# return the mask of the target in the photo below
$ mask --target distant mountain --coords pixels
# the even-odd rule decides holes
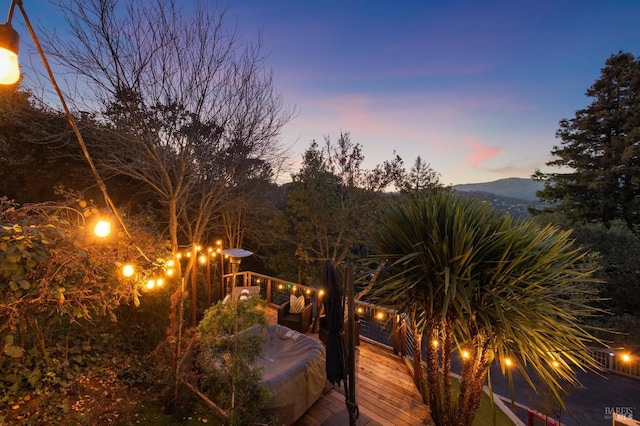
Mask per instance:
[[[486,202],[496,209],[517,218],[528,218],[531,216],[529,212],[530,208],[540,210],[549,205],[544,202],[539,201],[535,195],[535,192],[543,188],[543,183],[534,181],[532,179],[516,178],[508,178],[491,182],[483,183],[454,185],[453,189],[457,191],[464,196],[480,199]]]
[[[463,192],[486,193],[508,198],[517,199],[529,202],[534,202],[539,201],[535,195],[536,191],[543,189],[544,183],[530,179],[522,178],[506,178],[490,182],[482,183],[454,185],[453,187],[456,191]]]

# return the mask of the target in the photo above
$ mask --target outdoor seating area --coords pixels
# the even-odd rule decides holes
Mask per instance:
[[[313,317],[313,306],[310,304],[305,305],[300,313],[291,312],[291,304],[289,300],[278,307],[277,314],[277,323],[299,332],[304,333],[308,331],[311,325]]]
[[[273,303],[264,311],[269,325],[263,332],[267,339],[263,358],[259,361],[264,368],[263,382],[273,395],[263,410],[266,414],[278,414],[283,424],[304,425],[320,425],[349,424],[349,414],[346,407],[344,385],[332,385],[326,378],[326,345],[322,337],[327,335],[326,323],[320,317],[320,329],[315,333],[311,328],[314,307],[310,302],[305,305],[305,314],[291,314],[288,309],[290,300],[281,304]],[[401,357],[394,354],[391,348],[380,346],[369,340],[360,338],[359,322],[356,322],[355,351],[356,400],[359,412],[357,424],[371,426],[392,424],[408,426],[413,425],[433,424],[428,405],[424,404]],[[252,286],[232,288],[232,294],[240,295]],[[305,332],[301,332],[280,322],[287,323],[287,317],[282,314],[292,315],[288,319],[293,327],[305,327]],[[307,325],[300,326],[300,321]],[[343,338],[348,338],[345,332]]]

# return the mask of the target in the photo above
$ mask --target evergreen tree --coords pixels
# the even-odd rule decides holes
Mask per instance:
[[[587,107],[577,111],[574,118],[561,120],[555,136],[563,141],[550,152],[555,158],[546,165],[569,168],[568,172],[546,174],[537,170],[533,177],[545,181],[545,188],[537,193],[540,198],[553,202],[560,202],[557,208],[563,211],[574,221],[596,221],[608,226],[615,219],[622,219],[632,229],[640,223],[640,60],[629,53],[619,52],[607,60],[600,77],[585,93],[594,101]]]

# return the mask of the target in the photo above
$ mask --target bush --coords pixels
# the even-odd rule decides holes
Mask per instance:
[[[242,332],[252,326],[261,327],[267,326],[264,314],[265,302],[256,297],[246,301],[225,303],[218,303],[206,311],[203,319],[198,326],[199,344],[197,359],[201,388],[208,397],[228,413],[228,424],[238,425],[266,423],[260,412],[269,397],[268,391],[262,384],[262,368],[256,365],[257,359],[263,355],[261,333]]]

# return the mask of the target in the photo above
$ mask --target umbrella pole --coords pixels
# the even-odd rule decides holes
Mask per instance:
[[[354,290],[354,273],[352,264],[346,264],[346,282],[348,302],[348,369],[347,367],[348,374],[349,388],[347,404],[350,420],[350,426],[355,426],[358,415],[358,407],[356,403],[355,368],[355,313]]]

